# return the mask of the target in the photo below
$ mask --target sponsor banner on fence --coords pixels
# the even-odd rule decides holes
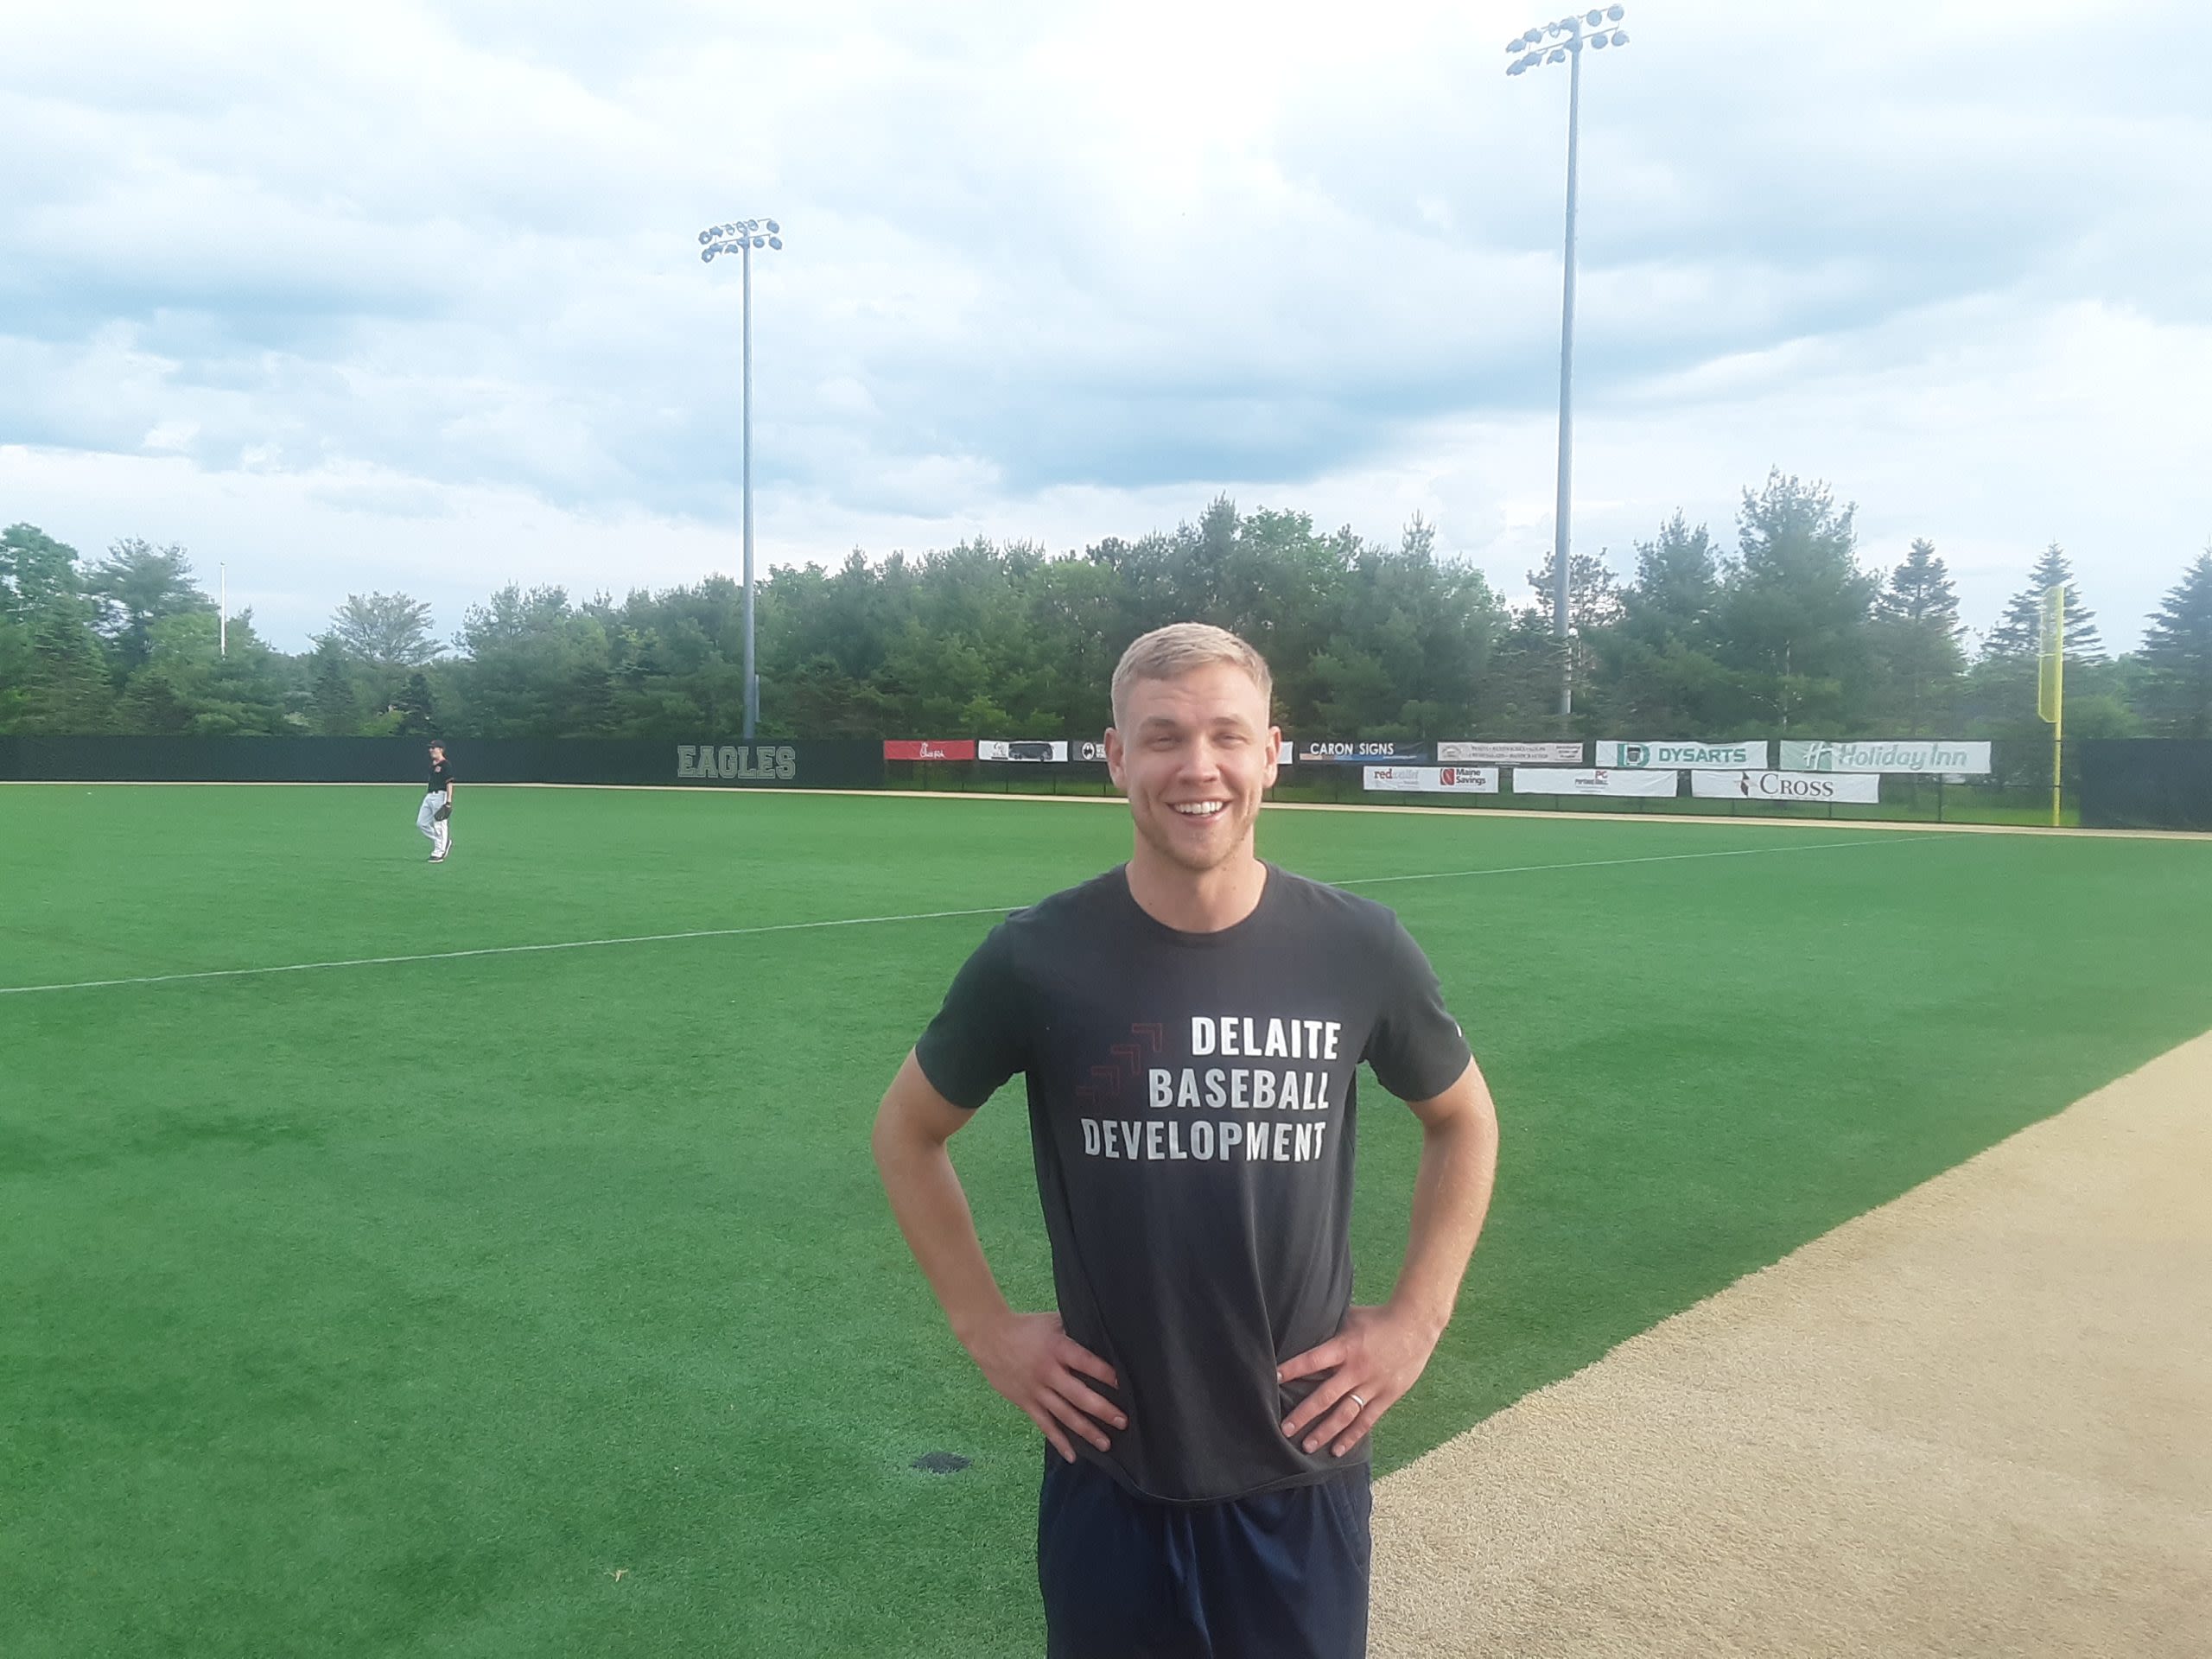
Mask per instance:
[[[1699,770],[1691,772],[1692,795],[1698,798],[1777,802],[1847,803],[1871,804],[1878,802],[1880,775],[1873,773],[1831,774],[1762,770],[1724,772]]]
[[[1584,759],[1583,745],[1579,741],[1440,741],[1436,747],[1436,759],[1440,763],[1504,766],[1580,766]]]
[[[1647,797],[1675,797],[1679,792],[1679,772],[1674,770],[1655,771],[1607,769],[1567,770],[1519,767],[1512,770],[1512,792],[1516,795]]]
[[[1764,770],[1769,766],[1769,743],[1763,740],[1738,742],[1704,742],[1686,741],[1600,741],[1594,744],[1593,764],[1598,767],[1613,769],[1723,768]]]
[[[1107,761],[1106,746],[1103,741],[1080,741],[1073,746],[1075,759],[1084,762],[1103,764]],[[1281,741],[1277,759],[1279,765],[1287,766],[1293,763],[1293,744],[1289,739]]]
[[[1987,741],[1958,741],[1928,740],[1864,741],[1781,741],[1781,766],[1787,771],[1827,772],[1882,772],[1986,775],[1991,772],[1991,744]]]
[[[884,758],[887,760],[914,761],[969,761],[976,759],[977,745],[975,740],[931,741],[927,740],[886,740],[883,746]]]
[[[1065,762],[1069,756],[1069,743],[1065,741],[1027,740],[1007,741],[980,740],[976,744],[976,759],[985,761],[1037,763]]]
[[[1369,791],[1414,792],[1461,792],[1494,794],[1499,792],[1499,771],[1494,766],[1371,766],[1363,768],[1363,787]]]
[[[1299,764],[1423,764],[1431,760],[1430,746],[1424,742],[1300,741],[1294,744],[1294,760]]]

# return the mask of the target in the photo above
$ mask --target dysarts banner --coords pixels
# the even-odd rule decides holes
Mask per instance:
[[[1956,741],[1933,740],[1859,741],[1784,741],[1780,743],[1782,768],[1786,771],[1827,772],[1882,772],[1980,775],[1991,772],[1991,744],[1986,741]]]
[[[1294,744],[1294,760],[1297,764],[1338,764],[1358,765],[1383,764],[1421,764],[1431,760],[1431,746],[1427,743],[1383,741],[1300,741]]]
[[[1363,789],[1373,791],[1415,792],[1446,792],[1496,794],[1499,792],[1499,770],[1492,766],[1370,766],[1363,768]]]
[[[1512,770],[1512,791],[1515,795],[1554,796],[1673,798],[1679,794],[1679,773],[1675,770],[1657,771],[1603,769],[1570,770],[1518,767]]]
[[[1707,742],[1683,741],[1620,741],[1602,740],[1594,745],[1593,764],[1598,767],[1616,769],[1726,768],[1763,770],[1769,766],[1769,744],[1764,741],[1731,742]]]
[[[1873,773],[1831,774],[1777,771],[1692,771],[1690,792],[1695,798],[1769,802],[1789,802],[1872,804],[1878,802],[1880,777]]]
[[[1583,747],[1580,741],[1440,741],[1436,746],[1436,759],[1439,763],[1460,765],[1579,766],[1584,760]]]

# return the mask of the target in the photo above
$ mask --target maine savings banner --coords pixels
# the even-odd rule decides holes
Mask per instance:
[[[1872,804],[1878,803],[1880,776],[1874,773],[1828,774],[1774,771],[1693,771],[1691,792],[1694,797],[1758,801]]]
[[[1727,768],[1764,770],[1769,765],[1769,743],[1763,741],[1719,743],[1681,741],[1599,741],[1594,745],[1593,765],[1600,768],[1645,769]]]
[[[1991,771],[1990,742],[1923,740],[1834,741],[1784,740],[1780,744],[1783,770],[1824,772],[1872,772],[1987,774]]]
[[[1512,770],[1512,791],[1515,795],[1552,796],[1673,798],[1678,795],[1680,774],[1675,771],[1612,770],[1570,770],[1518,767]]]
[[[1363,768],[1363,789],[1373,791],[1499,793],[1499,770],[1493,766],[1434,767],[1431,766],[1372,766]]]

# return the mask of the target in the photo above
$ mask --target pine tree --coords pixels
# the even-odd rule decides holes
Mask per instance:
[[[320,639],[310,658],[312,721],[316,734],[327,736],[353,735],[359,730],[360,720],[359,703],[349,670],[349,660],[341,644],[327,634]]]
[[[408,675],[404,687],[391,707],[400,715],[398,735],[429,737],[439,730],[430,688],[424,674],[418,670]]]
[[[2197,739],[2212,738],[2212,546],[2196,560],[2150,620],[2139,656],[2145,679],[2143,699],[2148,713],[2170,735]]]
[[[2104,662],[2105,654],[2092,612],[2082,605],[2069,559],[2058,543],[2053,543],[2046,549],[2031,572],[2030,587],[2011,599],[1998,626],[1986,636],[1984,645],[1985,657],[2033,657],[2040,652],[2042,619],[2048,594],[2058,582],[2067,584],[2065,654],[2069,665]]]
[[[1757,721],[1780,732],[1847,730],[1859,717],[1867,689],[1868,620],[1878,582],[1859,568],[1855,555],[1854,506],[1837,504],[1830,486],[1776,470],[1758,493],[1745,489],[1738,518],[1738,556],[1727,572],[1716,615],[1716,654],[1723,666],[1734,670]]]
[[[16,722],[19,732],[59,734],[92,734],[114,729],[116,700],[109,668],[84,601],[70,594],[50,598],[27,619],[30,645],[29,662]]]
[[[1905,721],[1905,736],[1925,736],[1924,724],[1948,709],[1965,666],[1956,595],[1942,561],[1928,541],[1916,538],[1877,600],[1874,637],[1878,665],[1885,678],[1878,701],[1885,712]]]

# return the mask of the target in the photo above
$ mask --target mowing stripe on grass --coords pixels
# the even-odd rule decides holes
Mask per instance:
[[[0,987],[0,996],[137,986],[605,947],[727,938],[1001,914],[1022,906],[1015,904],[868,917],[820,919],[790,923],[409,954],[33,985]],[[1787,845],[1348,879],[1330,884],[1345,887],[1398,882],[1537,873],[1851,848],[1941,839],[1928,834],[1833,842]]]
[[[1931,835],[1888,836],[1878,841],[1857,840],[1840,842],[1726,849],[1703,852],[1571,861],[1513,867],[1495,867],[1479,869],[1349,879],[1329,884],[1346,887],[1396,882],[1452,879],[1472,876],[1544,872],[1763,855],[1773,853],[1829,849],[1936,840],[1942,837]]]

